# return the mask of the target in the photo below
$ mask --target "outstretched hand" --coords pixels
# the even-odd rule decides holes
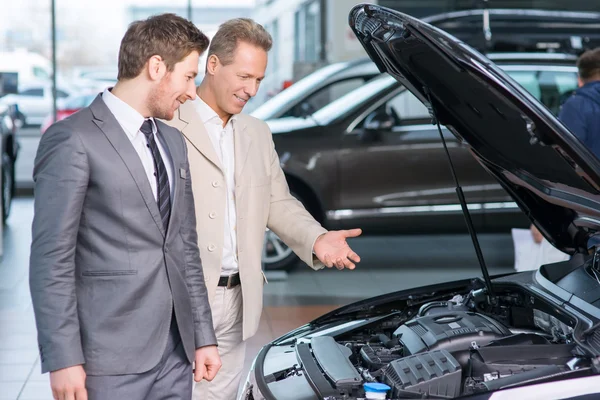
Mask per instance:
[[[350,230],[330,231],[318,237],[314,245],[314,252],[317,257],[323,264],[329,268],[334,266],[341,271],[343,268],[354,269],[356,263],[360,262],[360,258],[350,247],[346,241],[346,238],[357,237],[362,233],[362,229],[352,229]]]

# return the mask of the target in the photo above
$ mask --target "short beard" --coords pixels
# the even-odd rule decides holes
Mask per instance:
[[[170,104],[166,106],[163,104],[165,101],[166,95],[161,81],[158,87],[152,90],[149,95],[148,99],[148,103],[147,107],[152,117],[165,120],[171,120],[174,116],[170,108]]]

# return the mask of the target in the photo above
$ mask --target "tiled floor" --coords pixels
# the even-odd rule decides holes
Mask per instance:
[[[246,370],[262,345],[336,307],[364,298],[416,286],[480,275],[468,237],[439,237],[397,239],[392,237],[363,238],[351,244],[364,260],[356,271],[323,270],[315,272],[306,267],[300,267],[288,274],[274,273],[268,274],[269,283],[265,288],[265,307],[257,335],[250,339],[247,347]],[[22,198],[15,201],[4,235],[4,255],[0,267],[0,400],[52,400],[48,375],[40,373],[34,320],[28,285],[28,262],[31,237],[32,199]],[[509,237],[491,235],[480,238],[489,265],[499,265],[504,267],[491,268],[491,274],[509,272],[512,259]]]

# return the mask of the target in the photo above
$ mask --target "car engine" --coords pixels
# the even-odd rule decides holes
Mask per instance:
[[[274,399],[305,399],[352,400],[365,398],[364,384],[369,383],[381,383],[390,387],[385,399],[448,399],[527,384],[591,375],[594,367],[591,360],[573,338],[575,321],[565,314],[558,315],[550,305],[523,292],[506,289],[491,302],[483,290],[472,290],[467,293],[432,294],[429,302],[423,298],[405,303],[384,313],[364,312],[365,317],[352,319],[329,328],[281,341],[270,349],[263,373]],[[245,399],[260,399],[249,392]]]
[[[340,375],[331,377],[325,363],[323,371],[340,391],[338,395],[329,396],[329,400],[362,398],[361,387],[364,382],[383,382],[391,388],[387,398],[454,398],[459,396],[514,386],[522,383],[554,378],[568,374],[581,373],[589,368],[589,361],[577,357],[576,345],[572,339],[573,328],[540,310],[531,310],[533,325],[527,329],[512,327],[506,324],[507,313],[492,314],[469,306],[469,300],[458,296],[446,301],[425,303],[414,317],[398,325],[394,325],[394,317],[376,326],[337,337],[325,336],[312,338],[312,351],[317,361],[326,353],[323,349],[336,347],[344,354],[356,373],[354,379],[342,382]],[[506,310],[512,307],[500,307],[495,310]],[[338,359],[337,372],[341,370]]]

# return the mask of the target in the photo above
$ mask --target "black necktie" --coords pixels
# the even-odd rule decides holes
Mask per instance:
[[[170,190],[168,177],[166,168],[154,137],[152,126],[152,122],[148,119],[146,119],[139,130],[146,136],[147,141],[147,145],[151,151],[153,157],[157,187],[157,202],[163,224],[166,232],[169,220],[171,204],[170,203]]]

